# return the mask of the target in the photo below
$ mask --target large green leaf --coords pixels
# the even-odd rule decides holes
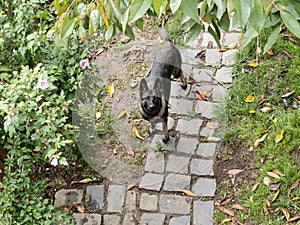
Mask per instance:
[[[290,0],[289,3],[289,5],[290,3],[297,12],[299,16],[300,14],[300,1],[298,0]]]
[[[74,19],[70,19],[67,17],[65,17],[64,22],[63,20],[60,34],[60,39],[66,39],[72,34],[74,25],[75,24],[75,20]]]
[[[203,29],[203,28],[199,23],[195,22],[194,24],[187,33],[186,38],[186,43],[188,44],[192,42],[198,37],[200,33]]]
[[[218,31],[213,30],[211,26],[208,27],[208,32],[213,36],[219,48],[221,48],[220,40],[220,36],[218,35]]]
[[[158,16],[160,12],[160,8],[162,4],[162,0],[153,0],[153,5],[154,11],[155,11]]]
[[[130,9],[129,18],[129,23],[131,23],[143,17],[144,15],[151,6],[151,1],[138,0],[134,0],[131,5]]]
[[[223,14],[219,22],[219,24],[220,28],[227,32],[229,31],[230,21],[227,9]]]
[[[276,41],[279,35],[281,30],[281,26],[280,25],[275,28],[273,30],[270,36],[269,37],[267,42],[264,48],[263,54],[265,54],[272,46]]]
[[[129,17],[129,12],[130,8],[127,8],[125,12],[122,17],[122,20],[120,21],[122,25],[122,32],[124,33],[125,32]]]
[[[253,0],[253,7],[251,10],[251,12],[249,18],[249,22],[255,31],[259,33],[262,29],[264,25],[265,21],[265,17],[264,10],[261,0]]]
[[[170,0],[170,8],[173,14],[174,13],[177,11],[181,4],[182,0]]]
[[[196,0],[183,0],[180,7],[182,10],[184,14],[185,14],[197,22],[199,21],[198,8],[197,9],[198,3],[198,1]]]
[[[113,0],[109,0],[109,2],[113,10],[114,14],[119,22],[120,21],[122,20],[122,15],[119,10],[115,4]]]
[[[236,15],[239,20],[240,26],[245,27],[245,26],[248,22],[248,20],[251,10],[251,0],[233,0],[233,4],[235,9]]]
[[[250,25],[247,28],[246,32],[245,34],[240,48],[242,49],[243,48],[250,43],[253,38],[257,37],[259,33]]]
[[[293,34],[299,38],[300,38],[300,27],[299,23],[295,17],[289,12],[284,10],[280,11],[280,14],[284,24]]]
[[[114,27],[112,24],[110,24],[108,29],[106,30],[105,35],[105,39],[108,40],[112,38],[114,33],[115,28]]]
[[[89,27],[89,34],[91,37],[98,28],[100,23],[100,14],[99,10],[93,10],[90,12]]]

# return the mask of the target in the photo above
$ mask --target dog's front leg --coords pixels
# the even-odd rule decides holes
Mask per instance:
[[[156,130],[156,124],[154,120],[151,120],[150,123],[150,135],[154,135]]]
[[[163,142],[166,143],[168,142],[169,138],[169,133],[167,125],[167,118],[162,121],[163,129]]]

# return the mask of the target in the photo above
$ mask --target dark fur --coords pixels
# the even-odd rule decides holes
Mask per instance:
[[[153,131],[155,127],[155,123],[162,122],[163,126],[163,142],[165,143],[169,140],[169,136],[167,124],[168,116],[168,103],[170,95],[171,79],[171,74],[176,78],[180,78],[181,86],[185,89],[187,86],[181,68],[182,61],[180,53],[176,47],[172,43],[166,30],[160,29],[160,34],[164,42],[156,54],[154,60],[149,76],[147,80],[143,78],[140,84],[140,96],[141,102],[140,107],[140,111],[143,118],[151,122],[151,130]]]

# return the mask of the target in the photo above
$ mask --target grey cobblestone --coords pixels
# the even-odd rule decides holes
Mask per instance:
[[[136,213],[126,213],[122,222],[122,225],[132,225],[136,224],[136,223],[138,220]]]
[[[241,33],[235,32],[231,32],[233,33],[225,33],[223,37],[223,44],[224,46],[228,46],[228,45],[236,43],[236,44],[240,44],[241,40]]]
[[[170,102],[169,102],[171,106],[170,111],[170,113],[173,113],[181,115],[187,115],[192,111],[193,107],[193,101],[184,99],[170,98]]]
[[[125,198],[125,187],[122,185],[110,185],[108,189],[107,204],[107,211],[110,212],[119,212],[119,213],[123,211],[124,204]]]
[[[110,215],[108,214],[103,216],[103,220],[105,225],[119,225],[121,224],[121,220],[120,216],[116,215]]]
[[[192,192],[199,196],[212,197],[214,196],[216,188],[216,180],[212,178],[204,178],[200,177],[193,186],[192,188]]]
[[[166,191],[181,191],[185,189],[190,189],[190,187],[191,177],[187,175],[177,174],[169,173],[165,179],[164,188],[162,188]]]
[[[221,61],[221,54],[218,49],[207,49],[206,54],[206,63],[205,65],[209,66],[213,66],[220,65]]]
[[[148,173],[146,173],[142,178],[139,186],[140,188],[150,190],[159,191],[161,188],[164,176],[165,175],[160,174]]]
[[[193,225],[213,225],[212,219],[213,217],[214,205],[213,201],[195,201],[193,207],[193,213],[194,211],[193,218]]]
[[[185,157],[181,156],[170,155],[168,159],[166,167],[166,171],[174,173],[188,174],[188,167],[190,159],[189,157]]]
[[[132,211],[136,210],[137,200],[136,201],[137,196],[136,198],[136,194],[135,190],[131,190],[133,191],[127,191],[126,196],[125,207],[126,211]]]
[[[164,225],[164,223],[166,216],[165,214],[158,214],[160,213],[155,214],[149,213],[144,213],[141,217],[141,219],[140,224],[143,225]]]
[[[170,96],[181,97],[185,97],[188,93],[189,88],[190,90],[189,85],[188,86],[185,90],[181,87],[180,82],[176,82],[172,81],[171,84],[171,91]]]
[[[235,59],[237,51],[236,49],[232,49],[234,50],[229,50],[224,52],[222,58],[222,64],[226,66],[233,66],[235,63],[236,62]]]
[[[191,199],[188,198],[188,197],[177,195],[160,195],[159,204],[160,209],[162,213],[173,214],[177,214],[188,215],[190,212]]]
[[[167,123],[168,127],[169,131],[170,130],[174,128],[175,122],[175,121],[172,117],[168,117],[168,125]],[[158,131],[162,131],[163,130],[162,127],[162,123],[158,123],[157,125],[156,123],[156,128]]]
[[[212,129],[208,127],[204,127],[200,132],[200,136],[209,137],[213,136],[214,132],[214,129]]]
[[[83,190],[71,189],[65,190],[67,189],[63,189],[56,192],[55,196],[55,200],[54,205],[57,207],[69,206],[70,204],[75,205],[73,204],[78,204],[82,201],[83,195]]]
[[[180,217],[172,217],[170,220],[170,221],[169,225],[190,225],[190,216],[182,216]]]
[[[217,143],[200,143],[196,152],[197,155],[204,157],[213,157],[215,155]]]
[[[214,102],[220,102],[224,101],[225,98],[227,94],[227,90],[226,88],[219,85],[217,86],[213,89],[212,96]]]
[[[212,176],[214,175],[213,168],[213,160],[199,159],[193,158],[191,161],[191,174],[194,174],[200,176]]]
[[[195,111],[201,114],[201,116],[206,118],[211,119],[216,118],[216,108],[217,104],[215,103],[208,102],[204,101],[198,101],[195,108]]]
[[[188,135],[198,135],[199,133],[199,127],[201,127],[203,122],[203,120],[199,119],[189,119],[191,120],[184,119],[180,119],[178,122],[176,129],[177,132],[178,130],[181,134]]]
[[[88,225],[101,225],[101,223],[102,219],[100,214],[95,214],[79,213],[75,213],[74,212],[73,217],[75,221],[75,225],[83,225],[81,224]]]
[[[151,143],[151,148],[153,149],[157,149],[158,145],[159,143],[159,145],[162,149],[163,150],[170,151],[174,151],[175,149],[175,138],[171,137],[170,138],[168,142],[166,143],[168,144],[163,143],[162,139],[162,135],[156,134],[153,138],[152,142]]]
[[[192,155],[195,151],[198,142],[198,138],[181,137],[178,143],[177,147],[177,151],[180,152],[190,155]]]
[[[143,193],[142,193],[140,201],[140,207],[142,210],[149,211],[156,211],[158,206],[158,196],[153,194]]]
[[[145,171],[150,172],[163,173],[164,171],[165,162],[164,155],[163,153],[159,152],[150,151],[148,154],[145,167]]]
[[[196,68],[194,69],[193,70],[193,77],[195,81],[200,83],[201,82],[210,82],[212,79],[213,73],[212,69],[200,69]]]
[[[91,203],[94,203],[89,205],[88,207],[92,205],[93,207],[90,209],[95,210],[103,209],[104,205],[104,185],[91,185],[87,187],[86,192],[87,195],[90,195],[91,199]]]
[[[221,67],[221,68],[217,70],[215,77],[217,81],[224,83],[232,83],[232,74],[233,68],[231,67]]]

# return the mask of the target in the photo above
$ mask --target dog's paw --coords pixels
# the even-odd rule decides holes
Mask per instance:
[[[163,138],[162,139],[165,144],[169,141],[169,135],[163,135]]]
[[[181,85],[182,89],[186,90],[187,88],[187,83],[181,83]]]

